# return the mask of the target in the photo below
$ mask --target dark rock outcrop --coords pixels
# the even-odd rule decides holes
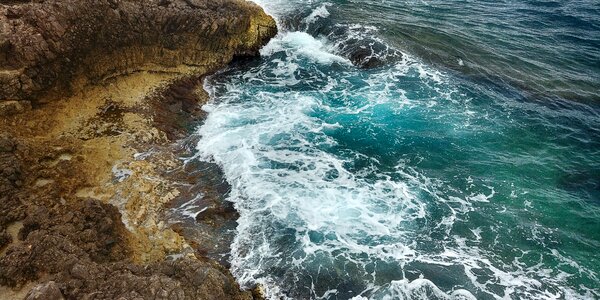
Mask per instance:
[[[402,53],[387,44],[377,36],[379,35],[374,28],[370,27],[357,26],[349,24],[338,23],[330,16],[311,16],[309,12],[301,10],[290,14],[281,21],[281,25],[291,31],[303,31],[315,37],[325,36],[330,43],[332,43],[336,53],[346,58],[359,68],[367,69],[378,68],[402,59]]]
[[[55,0],[51,1],[0,1],[0,99],[11,100],[38,100],[43,96],[57,97],[112,76],[139,71],[174,72],[204,74],[229,62],[234,55],[252,55],[277,31],[274,21],[255,4],[240,0]]]

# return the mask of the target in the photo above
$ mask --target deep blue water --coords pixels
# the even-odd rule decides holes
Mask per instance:
[[[375,299],[600,299],[600,3],[593,1],[330,1],[264,1],[260,4],[279,21],[280,34],[261,51],[262,58],[242,60],[206,81],[213,100],[205,108],[209,115],[198,131],[197,158],[218,163],[232,188],[228,198],[241,214],[231,254],[232,272],[246,288],[261,283],[270,298]]]

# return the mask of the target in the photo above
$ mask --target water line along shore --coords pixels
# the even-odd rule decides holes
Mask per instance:
[[[172,173],[183,168],[175,148],[203,115],[200,107],[208,98],[201,85],[202,77],[223,67],[236,56],[253,56],[277,32],[276,23],[255,4],[239,0],[206,1],[202,0],[159,0],[153,1],[120,0],[0,1],[0,299],[60,299],[65,298],[108,299],[130,298],[183,299],[250,299],[261,296],[256,292],[242,291],[226,268],[203,255],[202,250],[211,246],[191,243],[182,236],[181,231],[165,222],[163,216],[165,207],[182,195],[181,187],[175,184]]]

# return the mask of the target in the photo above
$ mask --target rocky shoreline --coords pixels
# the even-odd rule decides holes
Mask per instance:
[[[179,143],[202,117],[201,104],[208,98],[201,85],[203,77],[223,67],[236,57],[254,55],[277,31],[274,20],[254,4],[240,0],[155,0],[52,0],[48,1],[0,1],[0,184],[0,299],[251,299],[260,297],[260,292],[242,291],[227,269],[206,255],[216,238],[192,239],[189,229],[164,221],[165,208],[189,195],[193,190],[182,188],[181,181],[193,184],[196,178],[186,174],[177,150]],[[215,216],[197,221],[209,227],[217,220],[234,217],[236,213],[215,203],[212,207]]]

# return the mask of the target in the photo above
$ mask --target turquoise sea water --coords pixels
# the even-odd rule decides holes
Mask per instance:
[[[261,51],[261,59],[243,59],[205,82],[213,100],[203,108],[210,113],[198,132],[197,159],[216,162],[232,187],[228,197],[240,214],[231,256],[231,270],[243,286],[263,285],[270,299],[593,299],[600,298],[600,99],[600,3],[593,1],[330,1],[264,0],[260,4],[279,21],[280,34]]]

